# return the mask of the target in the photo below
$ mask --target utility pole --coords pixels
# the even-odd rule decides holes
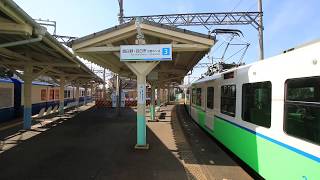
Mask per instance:
[[[116,105],[117,116],[120,116],[120,112],[121,98],[121,79],[119,75],[120,74],[117,74],[116,79],[117,83],[116,81],[116,91],[117,107]],[[119,24],[123,24],[124,23],[123,16],[124,16],[123,9],[123,0],[118,0],[119,6],[119,11],[118,18]]]
[[[119,6],[119,11],[118,18],[119,24],[123,24],[124,22],[123,18],[124,14],[123,9],[123,0],[118,0]]]
[[[102,92],[103,99],[106,99],[106,70],[104,67],[103,72],[103,94]]]
[[[259,34],[259,45],[260,51],[259,49],[260,55],[260,60],[263,60],[264,58],[264,50],[263,35],[263,29],[264,31],[263,22],[263,17],[262,4],[262,0],[258,0],[258,4],[259,18],[258,20],[259,24],[258,30]]]
[[[115,92],[116,96],[116,110],[117,116],[120,116],[120,110],[121,98],[120,100],[121,96],[121,86],[120,88],[121,84],[120,86],[121,81],[120,76],[118,73],[116,76],[116,88]]]

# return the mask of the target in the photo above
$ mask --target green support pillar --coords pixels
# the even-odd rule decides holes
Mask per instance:
[[[64,113],[64,95],[66,80],[65,82],[65,77],[60,77],[60,84],[59,99],[59,115],[63,115]]]
[[[91,99],[90,102],[92,102],[94,98],[93,99],[94,92],[93,94],[94,88],[93,83],[91,83],[90,86],[90,95]]]
[[[161,101],[160,98],[160,87],[158,84],[157,89],[157,112],[160,112]]]
[[[85,90],[84,101],[84,105],[87,105],[87,97],[88,91],[87,84],[85,84]]]
[[[146,143],[146,119],[145,115],[146,97],[146,76],[151,72],[154,67],[156,67],[159,62],[139,62],[131,63],[127,62],[125,63],[130,69],[130,70],[136,74],[137,78],[137,99],[138,97],[137,106],[137,143],[135,146],[136,149],[149,149],[149,144]]]
[[[79,107],[80,93],[80,84],[78,81],[76,84],[76,91],[75,95],[76,107],[78,108]]]
[[[137,113],[137,143],[136,147],[144,147],[145,145],[146,149],[148,145],[146,143],[146,124],[145,115],[146,97],[146,77],[144,76],[139,76],[138,79],[137,83],[138,91]]]
[[[24,104],[23,123],[23,128],[26,129],[31,129],[32,121],[32,79],[33,67],[29,65],[25,66],[23,77],[24,75]]]
[[[155,115],[155,84],[153,81],[151,84],[151,94],[150,109],[150,113],[151,121],[155,121],[156,120]]]
[[[168,86],[167,91],[167,97],[166,95],[167,100],[167,104],[171,103],[170,102],[170,86]]]

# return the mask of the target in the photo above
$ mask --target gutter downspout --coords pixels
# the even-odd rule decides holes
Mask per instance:
[[[45,27],[41,26],[37,26],[33,28],[33,35],[37,35],[37,37],[23,40],[11,42],[0,44],[0,48],[4,48],[9,47],[22,45],[38,42],[42,41],[47,31],[47,29]]]
[[[4,48],[9,47],[21,45],[33,43],[37,42],[42,41],[43,37],[42,35],[38,35],[38,37],[25,40],[18,41],[12,42],[1,44],[0,43],[0,48]]]
[[[14,2],[11,0],[6,0],[5,3],[9,6],[11,10],[13,10],[25,18],[26,18],[27,22],[31,24],[34,28],[34,30],[33,34],[38,36],[35,38],[24,40],[19,41],[0,44],[0,48],[9,47],[20,45],[22,45],[37,42],[42,41],[46,33],[46,28],[41,26],[38,24],[25,12]]]

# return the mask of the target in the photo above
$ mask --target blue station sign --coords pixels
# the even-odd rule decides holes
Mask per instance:
[[[151,45],[121,45],[120,48],[120,61],[171,61],[172,59],[172,44],[153,44]]]

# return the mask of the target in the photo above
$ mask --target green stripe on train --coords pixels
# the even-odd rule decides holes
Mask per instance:
[[[320,163],[305,157],[297,153],[258,136],[244,129],[238,127],[219,118],[214,118],[214,129],[212,132],[205,127],[206,114],[201,110],[197,109],[196,111],[199,118],[199,124],[207,131],[218,140],[255,170],[262,176],[267,179],[276,179],[305,180],[320,179]]]
[[[206,116],[205,112],[201,111],[198,112],[198,117],[199,123],[201,126],[205,126],[205,122]]]

